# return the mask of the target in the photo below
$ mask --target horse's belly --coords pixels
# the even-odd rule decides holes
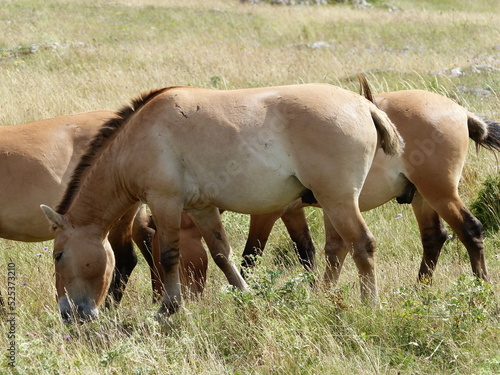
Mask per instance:
[[[47,220],[41,215],[34,215],[36,214],[23,217],[4,217],[0,214],[0,238],[16,241],[31,242],[38,242],[53,239],[53,233],[47,224]]]
[[[274,180],[274,182],[253,180],[244,180],[236,182],[232,188],[222,190],[221,195],[214,200],[217,207],[232,211],[248,214],[260,214],[273,212],[289,204],[298,198],[305,188],[301,184],[295,177],[291,177],[285,180]]]
[[[282,141],[277,136],[273,138],[269,136],[265,142],[256,139],[236,142],[212,148],[218,152],[207,151],[197,159],[192,159],[187,155],[183,157],[184,167],[184,177],[192,193],[187,206],[197,206],[199,201],[227,210],[249,214],[256,214],[272,212],[285,206],[300,196],[304,187],[294,175],[295,167],[294,163]]]
[[[275,211],[287,205],[299,197],[305,188],[292,174],[285,174],[278,171],[262,169],[256,174],[252,169],[245,172],[232,174],[219,171],[211,174],[204,179],[197,179],[195,183],[191,184],[190,194],[186,203],[186,208],[198,208],[208,205],[212,205],[225,210],[248,214],[261,214]]]

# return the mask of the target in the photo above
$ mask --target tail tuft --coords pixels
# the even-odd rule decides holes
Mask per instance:
[[[476,116],[469,112],[468,117],[468,121],[469,137],[476,142],[477,147],[481,146],[482,147],[491,151],[495,151],[500,152],[500,123],[496,122],[492,120],[482,119]]]

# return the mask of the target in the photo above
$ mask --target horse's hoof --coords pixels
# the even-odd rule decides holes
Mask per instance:
[[[179,308],[179,304],[175,303],[176,304],[170,304],[162,303],[155,316],[155,320],[161,323],[162,322],[168,322],[173,314],[176,313]]]
[[[162,325],[168,324],[172,323],[172,319],[171,314],[168,314],[160,310],[163,310],[161,309],[159,310],[158,310],[154,317],[154,321]]]

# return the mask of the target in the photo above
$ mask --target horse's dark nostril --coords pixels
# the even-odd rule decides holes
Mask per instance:
[[[61,316],[63,324],[64,323],[70,323],[72,322],[71,315],[66,309],[65,311],[61,311]]]
[[[79,306],[74,306],[74,304],[72,309],[66,309],[61,311],[62,323],[79,323],[81,324],[96,319],[98,316],[98,312],[93,309],[89,309],[85,307]]]

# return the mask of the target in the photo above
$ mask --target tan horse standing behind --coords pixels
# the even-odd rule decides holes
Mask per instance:
[[[0,237],[17,241],[37,242],[53,239],[53,233],[47,224],[47,220],[38,208],[41,202],[46,201],[59,202],[74,169],[78,163],[80,157],[84,152],[89,141],[97,132],[99,126],[114,116],[113,111],[94,111],[16,125],[0,126],[0,192]]]
[[[17,241],[37,242],[53,239],[55,235],[47,223],[47,219],[38,206],[43,202],[57,205],[61,198],[74,170],[90,141],[97,133],[101,125],[114,116],[114,112],[103,110],[76,114],[11,126],[0,126],[0,233],[0,237]],[[138,204],[129,209],[110,231],[109,239],[115,254],[116,264],[115,276],[110,291],[117,303],[121,300],[124,287],[137,262],[132,240],[133,238],[141,250],[151,267],[153,267],[151,252],[153,231],[139,216],[135,219],[134,234],[131,233]],[[190,253],[181,259],[181,271],[183,286],[191,293],[200,293],[205,281],[207,254],[200,246],[190,249]],[[192,269],[192,264],[196,264],[196,273]],[[189,279],[190,273],[197,276]],[[193,260],[188,255],[193,255]]]
[[[466,158],[470,137],[479,146],[492,150],[500,151],[500,127],[498,123],[484,121],[446,97],[422,90],[407,90],[374,95],[373,101],[381,109],[385,111],[394,123],[405,142],[405,149],[402,157],[388,157],[382,150],[378,151],[360,196],[360,210],[365,211],[375,208],[396,197],[400,203],[411,203],[420,229],[423,252],[423,257],[418,275],[419,280],[431,280],[443,245],[448,237],[442,219],[446,221],[455,232],[468,251],[473,273],[484,280],[488,279],[485,261],[481,224],[470,212],[459,197],[458,186]],[[242,271],[249,266],[253,266],[255,255],[261,255],[276,219],[282,218],[297,248],[299,258],[306,269],[315,269],[315,252],[303,209],[307,205],[299,201],[282,210],[267,215],[252,215],[248,240],[243,255]],[[331,224],[329,220],[325,220],[326,238],[325,252],[328,266],[325,276],[326,281],[335,283],[338,279],[342,265],[349,250]],[[370,89],[365,85],[365,91]]]
[[[385,114],[360,95],[324,83],[278,87],[223,91],[189,88],[170,88],[154,91],[134,101],[132,107],[125,107],[119,113],[119,119],[108,122],[93,141],[90,151],[83,158],[57,211],[41,206],[55,230],[54,254],[59,305],[63,317],[87,318],[96,317],[111,278],[114,260],[106,235],[112,223],[139,200],[149,205],[155,220],[166,289],[160,313],[175,313],[181,300],[178,265],[179,259],[179,234],[182,210],[187,210],[202,234],[214,260],[231,284],[242,290],[248,289],[246,283],[231,260],[231,251],[220,220],[218,208],[252,214],[272,212],[290,203],[309,190],[313,192],[344,241],[352,246],[354,258],[359,271],[362,297],[376,303],[378,297],[374,266],[375,241],[359,212],[358,197],[378,146],[382,144],[387,154],[400,154],[400,139],[394,127]]]

